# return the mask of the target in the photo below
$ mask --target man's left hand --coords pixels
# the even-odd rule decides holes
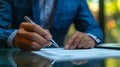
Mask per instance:
[[[78,31],[76,32],[70,37],[66,43],[64,48],[66,49],[70,49],[81,48],[93,48],[95,44],[95,42],[91,37],[84,33]]]

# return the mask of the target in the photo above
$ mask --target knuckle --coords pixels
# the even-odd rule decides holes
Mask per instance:
[[[85,36],[83,40],[86,44],[88,41],[89,41]]]
[[[33,34],[32,32],[30,37],[34,39],[37,34],[33,32]]]
[[[32,36],[36,36],[38,34],[34,32],[33,31]]]
[[[78,42],[78,40],[76,38],[73,42],[73,44],[79,43]]]
[[[27,31],[19,30],[18,30],[16,34],[16,36],[21,37],[27,36],[29,35],[25,32]]]
[[[39,50],[40,48],[39,44],[38,44],[35,42],[31,42],[31,48],[34,50]]]
[[[80,34],[76,37],[81,38],[82,38],[82,35]]]
[[[30,35],[31,39],[35,39],[36,40],[42,36],[40,35],[35,32],[32,32],[28,35]]]
[[[17,32],[17,35],[21,35],[22,33],[19,29]]]
[[[83,40],[86,42],[90,41],[86,38]]]
[[[32,30],[35,31],[37,30],[37,25],[35,24],[30,25],[32,26]]]
[[[22,22],[20,25],[20,27],[23,27],[25,24],[25,22]]]
[[[50,43],[46,40],[44,40],[43,43],[44,45],[48,45]]]
[[[32,41],[31,44],[32,46],[30,47],[34,47],[36,44],[36,42]]]

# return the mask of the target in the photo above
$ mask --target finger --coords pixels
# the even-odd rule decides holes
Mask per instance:
[[[86,47],[84,46],[88,44],[88,39],[86,37],[85,35],[80,42],[79,41],[78,48],[81,48]]]
[[[87,43],[83,48],[90,48],[91,43],[92,42],[88,41],[88,45]]]
[[[36,33],[33,32],[29,35],[31,36],[31,40],[32,40],[44,46],[50,46],[51,44],[49,40],[47,40],[44,38],[40,36]],[[28,32],[28,34],[29,34],[29,33]]]
[[[79,32],[75,32],[68,40],[66,43],[64,48],[67,49],[69,49],[72,44],[73,40],[74,40],[78,33]]]
[[[32,32],[20,31],[19,30],[17,34],[20,38],[21,37],[31,40],[40,44],[44,46],[50,46],[50,41],[47,40],[36,33]]]
[[[18,38],[17,42],[16,47],[29,51],[34,50],[38,50],[42,48],[44,46],[42,46],[37,43],[27,39],[23,38]]]
[[[93,48],[95,44],[95,42],[92,38],[88,36],[89,44],[84,48]]]
[[[81,41],[83,37],[80,33],[77,37],[76,35],[76,37],[72,43],[72,46],[71,44],[70,49],[75,49],[77,46],[80,40]]]
[[[89,44],[84,47],[85,48],[93,48],[95,44],[93,41],[89,40]]]
[[[84,37],[86,38],[87,42],[88,43],[84,45],[83,48],[90,48],[90,44],[91,45],[89,36]]]
[[[46,39],[49,40],[52,38],[52,35],[51,35],[49,30],[47,29],[44,30],[49,33],[48,34],[48,35],[45,36]]]
[[[34,32],[38,33],[38,34],[47,39],[51,39],[52,38],[51,34],[43,29],[43,28],[36,24],[24,23],[25,22],[21,23],[20,28],[21,26],[24,30]]]

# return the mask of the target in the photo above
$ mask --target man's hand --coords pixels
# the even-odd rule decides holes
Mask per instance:
[[[14,46],[18,48],[20,48],[24,50],[30,51],[33,50],[37,50],[41,49],[41,48],[46,46],[50,46],[50,41],[48,40],[52,38],[52,37],[48,31],[42,28],[38,25],[36,24],[31,24],[26,22],[22,22],[24,23],[21,23],[20,28],[19,26],[18,32],[17,32],[15,37],[14,40]]]
[[[65,45],[65,49],[69,49],[82,48],[93,48],[95,44],[95,41],[90,37],[84,33],[78,31],[76,32],[70,37]]]

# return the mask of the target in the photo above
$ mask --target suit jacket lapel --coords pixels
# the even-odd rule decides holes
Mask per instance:
[[[39,0],[31,0],[32,6],[33,17],[35,22],[35,23],[40,25],[41,24],[40,21],[40,9],[39,4]]]
[[[55,0],[50,14],[47,25],[47,29],[50,29],[52,25],[53,21],[54,23],[53,19],[54,21],[54,16],[56,8],[57,0]]]

